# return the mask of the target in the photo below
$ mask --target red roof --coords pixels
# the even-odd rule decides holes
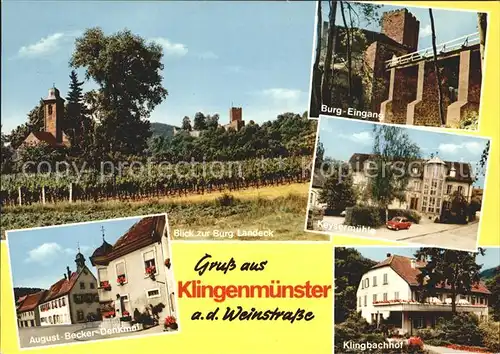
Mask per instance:
[[[107,264],[112,260],[117,258],[153,243],[157,242],[161,239],[163,230],[166,220],[164,215],[159,216],[145,217],[136,223],[122,236],[112,246],[104,242],[102,246],[95,250],[93,254],[90,258],[93,265],[100,264]]]
[[[144,238],[149,238],[151,237],[156,225],[155,220],[156,222],[157,217],[147,217],[142,219],[135,224],[122,236],[117,240],[113,246],[113,251],[132,243],[137,240]]]
[[[372,267],[372,269],[381,267],[388,266],[392,269],[399,275],[411,286],[420,286],[417,277],[421,272],[418,268],[426,265],[425,260],[424,262],[407,257],[398,255],[391,255],[390,257]],[[492,294],[486,287],[484,283],[480,281],[473,286],[471,290],[473,292],[488,294]],[[437,286],[437,288],[451,289],[451,286],[449,284],[441,285]],[[415,267],[412,267],[412,259],[416,262]]]
[[[20,297],[19,297],[16,302],[18,304],[22,303],[27,297],[29,295],[25,295]]]
[[[45,290],[39,292],[27,295],[24,301],[20,307],[19,305],[18,312],[23,312],[30,311],[34,310],[43,299],[46,292]]]
[[[55,137],[52,133],[41,131],[43,132],[32,132],[35,137],[39,140],[45,142],[50,145],[52,146],[56,146],[58,145],[57,141]]]
[[[46,302],[60,297],[69,293],[75,284],[79,274],[73,271],[69,280],[63,278],[55,283],[49,288],[47,296],[43,302]]]

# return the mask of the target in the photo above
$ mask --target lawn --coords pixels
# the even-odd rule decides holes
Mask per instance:
[[[7,230],[99,220],[112,218],[142,215],[167,212],[169,218],[170,230],[188,230],[195,234],[208,235],[201,237],[192,237],[188,239],[203,239],[232,240],[236,238],[224,238],[214,237],[213,230],[219,230],[236,234],[237,230],[252,229],[273,230],[273,237],[241,237],[236,239],[257,240],[313,240],[328,241],[329,236],[303,232],[309,183],[292,184],[237,191],[233,193],[213,193],[202,195],[191,195],[184,197],[152,199],[134,202],[123,202],[115,201],[94,203],[88,202],[67,203],[10,207],[3,207],[1,225],[2,235]]]

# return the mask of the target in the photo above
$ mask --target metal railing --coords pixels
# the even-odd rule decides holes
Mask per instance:
[[[474,45],[479,44],[480,40],[479,37],[479,32],[475,32],[475,33],[460,37],[444,43],[442,43],[436,46],[437,55],[443,54],[459,49],[465,48]],[[433,48],[429,47],[415,52],[406,54],[399,57],[395,57],[386,61],[386,69],[389,69],[398,66],[426,59],[433,56]]]

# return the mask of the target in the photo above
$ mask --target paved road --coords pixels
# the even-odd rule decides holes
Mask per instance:
[[[430,351],[431,354],[468,354],[475,353],[477,352],[466,351],[453,349],[445,347],[442,347],[432,346],[424,344],[424,349]]]
[[[466,225],[443,224],[431,222],[427,220],[423,220],[420,224],[414,224],[407,230],[394,231],[384,227],[368,230],[368,228],[355,230],[344,225],[344,217],[324,216],[321,224],[317,223],[313,226],[319,231],[323,231],[334,234],[353,235],[367,237],[373,237],[390,240],[405,241],[404,242],[434,245],[447,248],[449,247],[466,250],[476,250],[476,246],[478,234],[478,222]]]

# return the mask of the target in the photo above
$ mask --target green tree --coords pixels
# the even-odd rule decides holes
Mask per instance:
[[[1,156],[1,169],[0,167],[1,174],[6,174],[12,172],[13,168],[13,162],[12,160],[14,152],[10,144],[7,140],[7,136],[2,132],[1,133],[1,139],[0,143],[1,153],[0,158]]]
[[[340,162],[335,162],[329,166],[329,176],[326,181],[324,187],[321,191],[319,197],[319,202],[327,204],[327,209],[331,210],[336,214],[342,212],[346,208],[356,204],[356,194],[353,187],[353,182],[352,173],[350,173],[350,167],[348,164]],[[318,173],[325,173],[324,170]]]
[[[189,117],[187,116],[185,116],[182,121],[182,127],[180,127],[184,130],[190,131],[192,130],[191,121]]]
[[[489,305],[492,317],[496,321],[500,321],[500,266],[497,266],[496,269],[495,274],[493,278],[487,280],[485,285],[489,289],[492,294],[490,300]]]
[[[36,132],[44,130],[44,104],[41,98],[39,104],[36,106],[27,114],[28,118],[26,123],[18,126],[11,133],[8,138],[13,148],[16,149],[20,146],[31,132]]]
[[[417,277],[419,284],[421,298],[432,296],[436,295],[437,286],[448,287],[452,298],[452,313],[456,315],[456,299],[457,295],[469,293],[474,285],[480,281],[480,272],[482,265],[476,264],[476,258],[477,254],[485,255],[485,249],[479,248],[477,253],[436,248],[430,248],[422,247],[415,253],[415,257],[419,259],[424,258],[427,262],[426,266],[420,269],[421,273]]]
[[[205,120],[207,129],[217,129],[219,124],[219,115],[217,114],[213,114],[215,115],[207,115]]]
[[[204,130],[207,128],[206,123],[206,118],[204,114],[200,112],[198,112],[195,114],[194,121],[194,130]]]
[[[323,163],[324,159],[324,155],[325,151],[323,143],[318,141],[317,147],[316,148],[315,165],[315,169],[319,169]]]
[[[348,318],[349,314],[355,312],[357,307],[357,303],[356,292],[362,277],[366,272],[377,263],[362,256],[358,251],[352,248],[339,247],[335,247],[335,305],[334,322],[337,324],[343,322]]]
[[[405,201],[405,192],[409,181],[410,175],[409,167],[410,163],[420,158],[420,150],[417,144],[412,141],[406,132],[401,128],[392,126],[374,125],[373,132],[374,141],[372,165],[369,172],[368,190],[372,200],[376,202],[386,210],[386,223],[388,219],[388,206],[395,200]]]
[[[86,79],[92,79],[99,87],[99,105],[101,120],[96,130],[96,143],[106,153],[119,153],[127,155],[139,154],[145,150],[148,139],[151,135],[148,118],[155,107],[161,103],[167,96],[167,91],[162,85],[161,71],[164,67],[161,61],[163,54],[162,47],[155,43],[148,44],[144,39],[125,30],[107,36],[100,28],[92,28],[86,30],[82,36],[76,39],[76,46],[70,61],[70,66],[76,69],[85,67]]]

